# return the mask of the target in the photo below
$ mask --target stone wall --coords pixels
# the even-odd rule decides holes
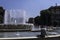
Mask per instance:
[[[7,32],[8,30],[8,32],[13,31],[27,31],[31,30],[31,25],[24,25],[20,24],[22,25],[0,25],[0,32],[5,32],[3,31]]]

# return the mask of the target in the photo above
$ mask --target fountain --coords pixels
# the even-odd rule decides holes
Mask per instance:
[[[6,30],[2,30],[2,31],[9,31],[9,30],[12,31],[13,30],[14,31],[15,30],[16,31],[16,30],[21,30],[21,29],[25,31],[25,30],[31,30],[32,28],[31,28],[32,26],[34,27],[34,25],[32,24],[25,23],[26,20],[26,18],[25,18],[26,16],[25,16],[26,12],[24,10],[14,10],[13,8],[12,10],[5,10],[5,18],[4,18],[4,24],[2,24],[4,27],[1,26],[1,25],[0,25],[2,29],[4,28],[4,29],[6,29]],[[14,29],[14,30],[13,29]],[[16,29],[16,30],[15,29]]]
[[[21,24],[25,24],[25,11],[23,10],[16,10],[12,9],[14,10],[6,10],[5,13],[5,19],[4,24]],[[15,22],[16,20],[16,23]]]
[[[23,31],[21,32],[26,31],[24,32],[29,31],[30,32],[33,26],[34,28],[34,25],[32,24],[25,23],[25,11],[23,10],[24,11],[18,10],[7,10],[6,9],[5,14],[4,24],[0,24],[0,31],[4,32],[3,33],[3,35],[1,35],[1,37],[6,39],[10,38],[14,38],[14,40],[16,36],[17,37],[20,39],[19,37],[22,37],[21,33],[19,32]],[[30,35],[28,34],[26,33],[26,35]]]

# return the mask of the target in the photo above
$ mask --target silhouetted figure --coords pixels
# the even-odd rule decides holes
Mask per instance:
[[[45,29],[43,27],[41,30],[41,37],[45,37],[46,33]]]
[[[44,38],[46,34],[46,31],[44,27],[42,25],[41,28],[41,32],[40,30],[41,34],[42,35],[37,35],[37,37],[39,37]]]

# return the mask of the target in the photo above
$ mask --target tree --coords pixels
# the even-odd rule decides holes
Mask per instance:
[[[49,10],[47,9],[45,10],[43,10],[40,12],[41,16],[41,25],[51,25],[51,14]]]
[[[28,19],[28,23],[33,23],[34,21],[33,22],[34,18],[33,19],[32,17]]]
[[[41,24],[40,20],[41,22],[40,17],[41,16],[36,16],[34,19],[35,25],[39,26]]]
[[[0,6],[0,23],[4,23],[4,17],[5,11],[2,6],[1,8]]]

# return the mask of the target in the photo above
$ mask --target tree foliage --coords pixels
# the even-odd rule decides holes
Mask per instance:
[[[35,22],[34,23],[34,24],[39,26],[40,25],[51,25],[51,12],[47,9],[45,10],[40,11],[41,16],[36,16],[34,19],[34,22],[33,19],[33,18],[29,18],[28,22],[31,23]]]
[[[41,21],[42,25],[51,25],[51,12],[50,14],[49,10],[43,10],[40,12],[41,16]]]
[[[33,19],[32,17],[28,19],[28,23],[33,23],[34,17]]]
[[[40,20],[41,22],[40,17],[41,16],[36,16],[34,19],[35,25],[40,25],[41,24]]]

